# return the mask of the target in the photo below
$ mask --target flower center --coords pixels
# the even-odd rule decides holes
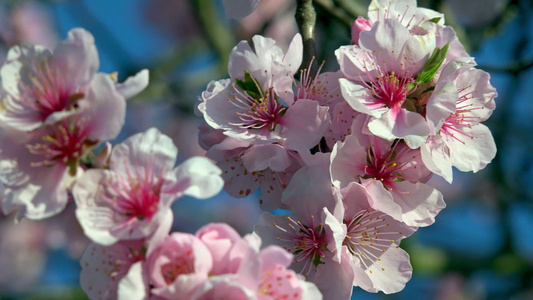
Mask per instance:
[[[305,265],[302,269],[302,274],[307,269],[307,274],[310,272],[312,265],[317,266],[324,263],[321,259],[325,256],[326,247],[327,243],[325,239],[325,230],[322,224],[315,226],[314,221],[312,222],[311,226],[307,226],[298,221],[296,221],[290,217],[286,217],[290,222],[287,224],[290,229],[281,227],[276,224],[273,225],[290,236],[289,238],[278,238],[278,240],[288,242],[290,246],[284,248],[288,251],[294,254],[295,256],[294,262],[298,262],[305,261]],[[314,220],[314,216],[311,216],[311,219]]]
[[[265,94],[258,95],[254,98],[246,91],[240,92],[234,85],[234,88],[237,93],[232,99],[228,98],[239,110],[236,114],[241,122],[229,123],[233,125],[239,126],[239,128],[255,129],[268,128],[268,130],[273,131],[281,118],[285,113],[288,108],[280,104],[276,94],[275,93],[272,88]]]
[[[396,149],[399,142],[395,142],[393,146],[385,151],[381,151],[374,146],[368,147],[367,150],[367,163],[364,167],[364,171],[365,175],[361,176],[362,178],[369,179],[369,178],[381,181],[386,188],[390,190],[394,189],[394,183],[406,180],[406,178],[402,174],[403,168],[408,164],[405,162],[398,162],[396,159],[398,155]]]
[[[150,219],[158,210],[162,188],[164,181],[162,174],[163,170],[156,174],[155,169],[151,163],[144,166],[125,167],[126,173],[126,178],[118,177],[117,183],[110,186],[116,197],[105,197],[106,201],[112,205],[118,212],[134,220],[139,220]]]
[[[194,272],[194,267],[193,262],[194,260],[192,256],[192,250],[188,250],[186,253],[182,253],[182,255],[174,256],[170,262],[162,265],[161,267],[161,271],[164,279],[167,284],[171,284],[179,276],[185,274],[189,274]]]
[[[26,147],[30,153],[41,157],[41,160],[30,164],[32,167],[51,166],[60,163],[66,164],[70,168],[69,172],[72,176],[76,174],[76,169],[80,158],[88,149],[96,145],[98,141],[92,141],[87,138],[87,128],[85,124],[88,120],[83,118],[73,122],[67,119],[45,128],[46,133],[40,137],[40,141],[34,144],[28,144]]]
[[[360,258],[361,262],[367,267],[371,265],[376,261],[381,261],[380,257],[382,253],[386,251],[395,241],[389,237],[403,234],[400,232],[394,232],[387,229],[390,225],[387,215],[377,211],[363,210],[357,213],[351,218],[343,220],[347,227],[347,235],[343,243],[348,249],[351,254]]]
[[[266,295],[272,297],[272,299],[301,299],[302,289],[298,285],[298,280],[294,271],[286,269],[280,265],[276,265],[276,266],[264,273],[257,292],[260,294]]]
[[[42,62],[32,64],[30,67],[29,82],[25,82],[19,81],[20,96],[24,106],[40,115],[41,120],[45,120],[50,114],[63,110],[69,106],[74,105],[76,101],[84,97],[83,93],[75,93],[75,89],[72,85],[50,61],[47,59]]]
[[[378,103],[385,107],[392,108],[401,108],[407,96],[413,93],[415,90],[409,91],[409,87],[411,83],[414,83],[414,79],[406,76],[402,77],[397,77],[394,71],[390,73],[382,73],[370,82],[369,87],[373,95]]]

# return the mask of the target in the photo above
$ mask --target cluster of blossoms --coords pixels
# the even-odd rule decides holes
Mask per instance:
[[[233,299],[237,300],[252,299],[285,299],[318,300],[322,299],[322,295],[314,284],[304,281],[302,276],[287,268],[293,260],[293,256],[279,246],[270,246],[260,249],[261,241],[257,236],[248,235],[243,238],[233,229],[226,224],[212,223],[201,228],[194,234],[176,232],[169,234],[158,231],[148,239],[138,240],[123,240],[110,246],[91,244],[82,258],[81,284],[91,299],[204,299]]]
[[[223,224],[208,224],[194,235],[176,232],[169,234],[173,220],[171,205],[175,200],[185,195],[201,199],[209,198],[219,193],[224,184],[220,169],[205,157],[192,157],[175,167],[178,151],[171,139],[154,128],[134,135],[114,147],[107,141],[119,135],[125,120],[126,100],[141,92],[148,84],[148,71],[144,70],[120,84],[116,74],[98,73],[99,60],[93,36],[83,29],[72,29],[65,40],[52,52],[42,46],[13,46],[0,70],[2,102],[0,124],[2,128],[0,157],[1,207],[4,214],[16,212],[17,218],[44,219],[62,212],[69,201],[75,201],[77,218],[85,234],[93,243],[87,249],[82,259],[81,286],[91,299],[228,299],[275,299],[279,297],[290,299],[323,299],[315,284],[305,282],[302,276],[287,268],[292,261],[292,255],[281,247],[271,246],[261,249],[261,239],[256,236],[240,237],[235,230]]]
[[[431,10],[417,7],[415,0],[372,0],[367,19],[360,17],[353,24],[351,45],[343,46],[334,52],[341,70],[334,72],[314,72],[301,64],[303,52],[302,37],[296,35],[285,53],[269,38],[254,36],[252,45],[243,40],[231,51],[228,69],[230,78],[211,82],[199,98],[198,111],[206,120],[199,133],[200,144],[223,171],[226,192],[235,197],[244,197],[260,188],[261,194],[260,206],[263,210],[288,209],[292,214],[281,216],[264,212],[253,230],[265,243],[282,246],[295,256],[291,268],[316,284],[326,299],[349,299],[354,285],[371,292],[393,293],[402,290],[412,273],[408,254],[398,246],[400,241],[422,227],[433,224],[436,216],[445,206],[442,194],[426,182],[435,174],[452,183],[452,166],[464,172],[481,170],[495,157],[496,149],[490,130],[483,124],[495,107],[496,92],[489,82],[490,74],[475,68],[475,60],[467,54],[451,27],[444,25],[444,15]]]
[[[353,23],[351,44],[334,51],[340,68],[337,72],[323,72],[302,66],[303,44],[300,35],[295,36],[286,53],[271,39],[255,35],[252,45],[243,40],[231,52],[228,68],[230,78],[211,82],[201,96],[197,109],[206,122],[200,127],[199,142],[208,157],[193,157],[175,167],[178,150],[170,138],[154,128],[135,135],[114,146],[107,142],[118,135],[125,121],[126,100],[141,92],[149,83],[146,69],[119,84],[116,74],[98,73],[99,61],[93,37],[83,29],[73,29],[53,52],[41,46],[16,46],[10,50],[0,72],[2,104],[0,111],[0,207],[4,214],[16,212],[18,218],[43,219],[60,213],[70,199],[75,202],[77,219],[92,242],[82,258],[81,286],[91,299],[350,299],[354,285],[370,292],[394,293],[402,290],[412,273],[408,255],[398,244],[421,227],[432,225],[445,204],[441,193],[427,183],[434,173],[452,183],[452,169],[478,172],[495,157],[496,148],[489,129],[483,123],[494,110],[496,93],[487,73],[475,68],[475,61],[465,51],[452,28],[444,25],[443,14],[416,6],[416,0],[372,0],[367,19],[360,17]],[[225,224],[208,224],[193,234],[170,232],[173,221],[172,203],[185,195],[203,199],[216,195],[223,187],[233,197],[246,197],[260,188],[262,210],[286,209],[291,213],[283,216],[264,211],[251,234],[243,237]],[[259,1],[249,1],[251,11]]]

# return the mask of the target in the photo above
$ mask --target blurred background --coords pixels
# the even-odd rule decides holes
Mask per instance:
[[[470,54],[476,58],[480,68],[491,74],[491,83],[498,89],[497,108],[486,124],[491,128],[498,147],[498,155],[488,167],[476,174],[456,172],[453,185],[434,177],[430,182],[443,193],[448,207],[440,213],[435,224],[418,232],[401,243],[409,253],[414,270],[413,278],[402,292],[394,295],[370,294],[355,287],[353,299],[533,299],[533,154],[533,0],[439,0],[434,1],[418,1],[418,5],[445,13],[447,25],[452,25]],[[197,98],[209,81],[227,77],[227,62],[230,51],[237,42],[259,34],[274,38],[284,49],[298,30],[294,18],[296,0],[262,0],[254,14],[240,20],[227,19],[221,0],[50,0],[46,1],[0,0],[0,61],[12,45],[24,43],[41,44],[51,49],[74,27],[84,27],[95,36],[103,73],[118,71],[120,81],[143,68],[150,69],[151,80],[148,89],[129,102],[125,128],[115,143],[133,134],[155,126],[173,138],[180,151],[179,160],[204,153],[197,143],[197,129],[201,119],[193,114]],[[12,216],[0,217],[0,299],[86,299],[78,284],[80,268],[78,261],[88,243],[70,208],[58,216],[41,222],[24,220],[15,225]],[[259,215],[258,194],[236,200],[223,193],[209,200],[182,198],[173,205],[175,213],[174,230],[192,232],[209,222],[227,222],[242,234],[250,233]],[[319,61],[325,60],[325,70],[338,68],[333,52],[340,46],[350,43],[350,25],[358,15],[365,16],[369,0],[314,0],[317,11],[317,40]]]

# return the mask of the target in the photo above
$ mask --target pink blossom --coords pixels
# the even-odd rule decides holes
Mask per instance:
[[[406,108],[413,105],[408,97],[415,91],[414,87],[417,75],[435,48],[435,36],[431,32],[421,36],[413,35],[395,19],[387,19],[375,24],[370,31],[361,32],[359,45],[345,46],[336,51],[336,55],[343,73],[347,79],[340,79],[341,90],[345,99],[353,109],[369,116],[368,127],[373,134],[389,140],[397,138],[407,138],[420,139],[412,147],[418,148],[423,141],[421,137],[429,135],[429,128],[423,116]]]
[[[300,75],[299,80],[293,79],[296,88],[295,99],[308,99],[317,101],[322,106],[329,107],[341,102],[344,102],[343,98],[341,94],[338,79],[342,77],[342,73],[340,71],[334,72],[321,72],[324,62],[319,67],[314,77],[313,78],[310,73],[312,61],[307,69],[300,70]]]
[[[20,130],[31,131],[44,124],[49,124],[74,113],[78,110],[79,100],[84,98],[99,66],[99,60],[93,37],[90,33],[82,29],[78,28],[70,31],[66,40],[60,43],[52,54],[49,50],[42,46],[24,45],[11,48],[6,61],[0,70],[2,85],[2,93],[6,94],[5,108],[0,115],[1,120],[8,125]]]
[[[294,254],[294,263],[292,267],[295,271],[306,276],[311,281],[315,283],[326,299],[348,299],[352,292],[353,271],[347,260],[347,253],[342,252],[342,243],[346,235],[346,227],[342,223],[342,204],[332,188],[329,177],[322,167],[303,167],[294,176],[283,195],[282,201],[290,208],[294,216],[278,216],[263,212],[253,231],[260,236],[265,243],[278,245]]]
[[[332,181],[335,186],[343,188],[354,182],[362,184],[370,194],[372,199],[370,206],[374,209],[381,211],[410,226],[428,226],[434,222],[434,218],[445,205],[442,195],[439,191],[423,183],[429,179],[431,173],[423,164],[419,150],[411,149],[401,141],[387,141],[377,137],[361,133],[364,123],[364,118],[358,117],[354,123],[352,130],[352,135],[346,137],[344,142],[338,142],[333,149],[331,156],[331,165],[330,169]]]
[[[171,203],[184,195],[190,195],[199,198],[208,198],[218,193],[223,185],[219,169],[206,158],[192,157],[174,169],[177,153],[177,149],[170,138],[162,134],[157,129],[153,128],[145,132],[134,135],[115,147],[111,155],[109,170],[88,170],[72,189],[78,207],[77,216],[87,236],[99,244],[108,245],[122,239],[135,239],[148,237],[160,226],[170,226],[172,220]]]
[[[345,210],[343,220],[347,227],[347,233],[343,243],[350,253],[350,262],[354,269],[354,285],[359,286],[367,291],[372,292],[382,291],[387,294],[401,291],[411,277],[412,271],[408,254],[397,246],[400,240],[411,235],[415,229],[395,220],[388,214],[372,209],[369,204],[370,196],[364,187],[358,183],[352,182],[345,188],[341,190]]]
[[[299,34],[293,40],[286,54],[277,46],[273,40],[259,36],[254,36],[254,51],[246,41],[240,43],[233,49],[228,67],[231,78],[210,83],[207,90],[202,95],[202,101],[198,107],[207,123],[215,129],[222,129],[226,135],[252,144],[281,143],[288,149],[292,150],[309,149],[316,145],[329,124],[327,108],[322,107],[315,101],[307,99],[295,99],[292,87],[293,81],[291,74],[295,73],[301,63],[302,51],[302,42]]]
[[[243,258],[242,251],[240,251],[239,242],[241,239],[240,235],[232,228],[226,224],[220,223],[211,223],[199,229],[195,234],[209,249],[213,258],[213,266],[210,272],[210,275],[216,275],[232,273],[236,273],[237,270]]]
[[[434,92],[427,102],[427,115],[433,127],[433,132],[421,148],[423,161],[429,169],[443,177],[448,181],[452,182],[452,165],[464,172],[472,171],[476,172],[484,168],[494,157],[496,153],[496,146],[489,129],[481,123],[489,118],[495,108],[494,98],[498,95],[490,83],[490,75],[482,70],[475,69],[471,59],[458,59],[449,63],[442,72]],[[443,97],[440,91],[444,89],[450,89],[453,93],[448,93],[449,97]]]
[[[77,28],[70,31],[66,40],[60,43],[52,53],[43,46],[31,45],[15,46],[9,50],[7,60],[0,69],[1,83],[0,93],[6,96],[0,116],[3,126],[7,126],[24,131],[31,131],[48,124],[52,124],[62,119],[75,114],[86,107],[90,102],[88,93],[95,92],[92,81],[96,79],[96,73],[99,67],[99,60],[93,36],[82,28]],[[116,83],[115,89],[126,99],[134,96],[148,86],[148,70],[144,70],[122,83]],[[116,80],[116,76],[111,75],[112,79]]]
[[[229,252],[224,251],[229,248],[223,246],[224,239],[215,241],[222,247],[210,247],[211,253],[215,256],[220,253],[227,253],[227,257],[233,260],[224,260],[227,264],[225,269],[231,272],[216,276],[212,276],[199,287],[192,299],[212,299],[218,297],[233,297],[233,299],[322,299],[321,295],[315,285],[304,281],[303,277],[286,268],[291,264],[293,256],[278,246],[269,246],[259,251],[261,240],[256,236],[248,235],[233,242]],[[210,224],[206,227],[222,229],[218,224]]]
[[[32,2],[24,2],[14,6],[11,15],[11,22],[17,42],[22,43],[36,44],[43,45],[49,49],[51,49],[57,45],[58,39],[54,26],[55,25],[52,18],[51,12],[47,10],[47,7],[38,2]]]
[[[0,156],[0,162],[4,167],[0,179],[4,185],[2,201],[2,208],[5,214],[15,210],[19,210],[19,217],[27,217],[33,219],[42,219],[58,213],[63,210],[67,202],[67,191],[73,182],[83,173],[83,169],[80,165],[82,156],[100,142],[115,138],[120,131],[124,122],[125,114],[125,100],[116,90],[112,81],[107,75],[99,74],[94,76],[86,92],[85,101],[79,103],[79,109],[55,123],[51,123],[31,132],[21,131],[7,128],[1,138],[3,147]]]
[[[184,233],[174,232],[167,237],[160,245],[151,252],[147,258],[147,268],[150,281],[153,286],[151,289],[151,294],[167,299],[190,299],[196,288],[202,284],[207,279],[212,267],[212,257],[209,250],[202,241],[193,235]]]

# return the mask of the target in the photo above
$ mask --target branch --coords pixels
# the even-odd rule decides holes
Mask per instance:
[[[316,44],[314,38],[314,34],[316,19],[316,13],[311,0],[297,0],[297,5],[295,17],[298,27],[303,39],[303,61],[301,67],[301,69],[309,68],[310,79],[314,77],[318,69],[318,65],[316,59]]]

